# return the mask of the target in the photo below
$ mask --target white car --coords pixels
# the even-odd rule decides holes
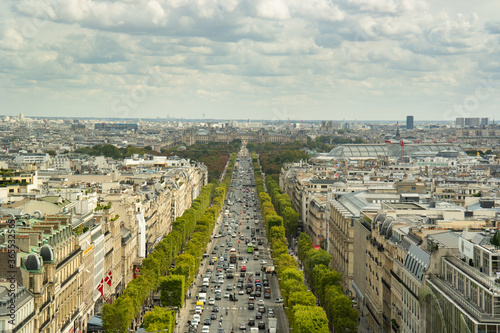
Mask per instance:
[[[203,326],[202,331],[200,332],[205,333],[210,333],[210,329],[209,326]]]
[[[215,303],[215,302],[214,298],[209,298],[208,304],[210,305],[214,305]]]
[[[229,298],[230,296],[231,295],[227,292],[225,293],[224,294],[224,298]]]
[[[202,307],[200,306],[196,306],[195,310],[195,314],[197,314],[201,315],[203,311]]]
[[[267,264],[267,261],[263,260],[262,261],[261,259],[260,264],[263,265]]]
[[[199,323],[201,319],[200,315],[199,314],[195,314],[193,317],[192,324],[193,325],[197,326]]]

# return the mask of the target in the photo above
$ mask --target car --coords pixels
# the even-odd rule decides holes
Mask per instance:
[[[254,310],[255,306],[254,308],[254,303],[248,303],[248,310]]]
[[[258,305],[260,306],[264,306],[264,300],[260,299],[259,301],[258,299]]]
[[[216,287],[214,291],[217,295],[217,293],[221,293],[221,291],[220,287],[217,287],[217,289]]]
[[[260,271],[256,271],[255,274],[256,276],[260,276]]]
[[[276,303],[283,303],[283,298],[281,297],[277,297],[275,300]]]
[[[266,311],[264,306],[259,306],[258,308],[258,312],[264,313]]]
[[[202,314],[203,310],[204,309],[200,306],[196,306],[195,310],[195,314]]]
[[[269,292],[265,292],[264,294],[264,298],[266,299],[270,299],[271,298],[271,294]]]
[[[202,286],[201,288],[201,292],[204,293],[208,292],[207,291],[207,286]]]
[[[224,292],[224,298],[229,298],[229,294],[230,295],[227,291],[225,294]]]
[[[225,333],[224,329],[220,328],[219,328],[217,332],[218,333]]]
[[[215,302],[214,298],[209,298],[208,303],[210,305],[214,305],[215,303]]]
[[[255,319],[257,320],[258,319],[262,319],[262,313],[258,312],[257,311]]]
[[[232,284],[228,284],[226,287],[227,292],[228,291],[232,291],[233,289],[233,288]]]
[[[212,253],[214,255],[216,255],[217,251],[216,253],[216,250],[213,250]]]
[[[219,307],[217,306],[213,306],[212,308],[212,312],[217,313],[215,312],[219,312]]]
[[[216,293],[215,296],[215,300],[221,300],[221,293]]]
[[[267,261],[265,260],[261,260],[260,263],[262,265],[266,265],[267,263]]]
[[[259,321],[258,324],[258,328],[261,329],[265,329],[265,322],[261,321]]]
[[[244,295],[244,293],[245,293],[243,289],[239,290],[238,294],[240,295]]]
[[[255,326],[255,320],[251,318],[250,320],[249,318],[248,325],[248,326],[252,326],[251,327]]]
[[[198,324],[201,320],[201,316],[198,314],[194,314],[193,317],[192,324],[194,325],[198,325]]]
[[[204,321],[204,325],[211,325],[211,319],[210,318],[206,318]]]
[[[219,245],[215,245],[214,249],[217,250],[219,249]]]
[[[210,333],[210,329],[209,326],[203,326],[201,333]]]
[[[226,244],[222,243],[221,242],[220,247],[225,247],[225,245]],[[222,235],[225,236],[225,234]]]
[[[210,315],[210,319],[213,320],[217,320],[217,315],[215,313],[211,313]]]
[[[244,323],[240,323],[239,328],[241,330],[246,330],[246,324]]]
[[[272,308],[269,308],[268,311],[268,317],[269,317],[273,318],[275,315],[275,314]]]

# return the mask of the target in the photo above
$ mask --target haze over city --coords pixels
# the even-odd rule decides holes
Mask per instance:
[[[406,114],[414,114],[420,119],[452,121],[457,117],[493,117],[498,114],[500,66],[499,62],[500,6],[499,1],[407,1],[351,0],[279,1],[214,0],[206,1],[32,1],[23,0],[0,2],[0,114],[9,115],[126,118],[184,117],[191,118],[304,120],[311,119],[403,119]]]

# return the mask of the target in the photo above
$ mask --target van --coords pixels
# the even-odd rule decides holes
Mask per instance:
[[[206,294],[206,293],[199,293],[198,296],[198,301],[202,301],[204,304],[207,299]]]

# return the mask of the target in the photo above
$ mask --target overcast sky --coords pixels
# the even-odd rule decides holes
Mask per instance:
[[[401,120],[413,114],[416,120],[452,120],[462,116],[500,118],[500,0],[337,0],[91,0],[1,0],[0,5],[0,114],[7,115],[137,118],[167,117],[241,119]]]

